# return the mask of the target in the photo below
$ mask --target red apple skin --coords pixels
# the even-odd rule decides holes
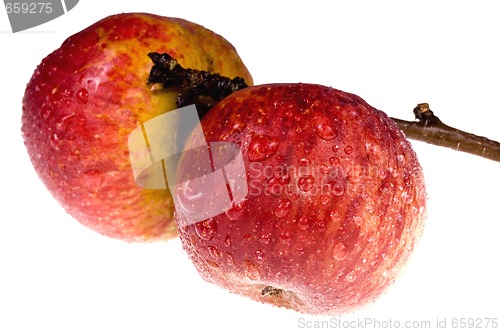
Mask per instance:
[[[175,108],[176,92],[167,90],[158,90],[146,84],[152,64],[147,55],[151,51],[170,53],[184,67],[214,72],[230,77],[240,76],[252,85],[252,78],[232,45],[222,37],[201,26],[184,20],[143,13],[126,13],[106,17],[64,41],[61,47],[46,57],[36,69],[26,89],[23,101],[22,132],[29,155],[36,171],[50,192],[69,213],[86,226],[106,236],[127,241],[150,241],[168,239],[177,235],[173,214],[173,205],[170,193],[166,190],[151,190],[139,188],[134,180],[128,152],[128,135],[143,122]]]
[[[320,85],[308,84],[271,84],[247,88],[234,93],[210,110],[201,122],[207,142],[233,142],[240,147],[244,159],[249,190],[246,200],[224,213],[192,225],[177,217],[182,244],[203,278],[228,290],[255,300],[313,315],[331,315],[351,311],[373,301],[393,282],[410,255],[422,232],[426,213],[426,194],[423,174],[415,153],[397,125],[384,113],[373,108],[358,96]],[[181,162],[180,175],[186,169]]]

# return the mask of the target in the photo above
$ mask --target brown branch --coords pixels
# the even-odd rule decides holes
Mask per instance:
[[[454,150],[468,153],[496,161],[500,163],[500,143],[481,136],[476,135],[456,129],[445,124],[431,111],[427,103],[421,103],[416,106],[413,111],[417,120],[415,121],[408,121],[392,118],[396,122],[399,127],[405,134],[407,138],[416,140],[443,147],[454,149]]]
[[[206,71],[184,68],[173,58],[169,54],[165,53],[150,52],[148,56],[154,63],[148,78],[148,84],[161,84],[166,88],[172,87],[181,89],[178,95],[176,103],[178,107],[182,107],[192,104],[196,105],[200,118],[214,105],[233,92],[248,86],[242,77],[230,78]]]

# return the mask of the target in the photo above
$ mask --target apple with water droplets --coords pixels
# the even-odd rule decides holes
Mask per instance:
[[[239,147],[243,159],[248,190],[245,199],[236,203],[226,212],[205,220],[190,222],[182,210],[175,214],[183,246],[203,278],[230,291],[259,301],[313,315],[331,315],[351,311],[375,300],[393,282],[411,254],[422,233],[426,212],[426,193],[422,169],[410,144],[394,122],[384,113],[372,107],[358,96],[320,85],[299,83],[261,85],[237,91],[212,108],[201,120],[206,142],[229,142]],[[192,167],[181,160],[178,172],[180,179],[187,175]],[[187,145],[197,146],[201,134],[194,134]],[[188,199],[182,190],[176,190],[179,199]],[[219,197],[204,197],[214,203]]]
[[[252,84],[252,78],[232,45],[221,36],[199,25],[180,19],[144,13],[125,13],[107,17],[68,38],[61,47],[46,57],[36,69],[26,89],[23,101],[22,131],[26,146],[35,169],[47,188],[66,210],[84,225],[107,236],[128,241],[148,241],[166,239],[176,236],[172,199],[168,190],[142,189],[137,185],[133,176],[129,154],[128,137],[132,131],[146,121],[175,108],[178,91],[146,84],[153,63],[148,56],[149,52],[167,53],[176,59],[183,67],[213,72],[232,78],[236,76],[244,78],[248,84]]]

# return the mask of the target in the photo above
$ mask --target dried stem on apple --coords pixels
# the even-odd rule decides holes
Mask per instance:
[[[148,79],[148,84],[160,84],[165,88],[176,88],[180,89],[177,101],[178,107],[196,104],[200,118],[214,105],[233,92],[248,86],[242,78],[238,77],[232,79],[206,71],[183,68],[176,60],[166,53],[160,54],[155,51],[148,54],[154,64]],[[500,143],[487,138],[462,131],[444,124],[430,109],[428,103],[420,103],[413,110],[417,121],[408,121],[392,118],[405,134],[407,138],[421,141],[438,146],[450,148],[500,162]]]
[[[156,52],[152,52],[147,55],[154,63],[148,79],[148,84],[155,83],[160,83],[166,88],[180,88],[181,90],[177,98],[177,106],[182,107],[192,104],[196,104],[198,112],[201,117],[214,105],[233,92],[248,86],[245,82],[243,78],[237,77],[232,79],[206,71],[196,70],[182,67],[176,60],[166,53],[161,54]]]
[[[415,107],[413,112],[417,121],[408,121],[392,118],[396,122],[399,127],[405,134],[407,138],[421,141],[438,146],[445,147],[468,153],[496,161],[500,163],[500,143],[489,139],[485,137],[475,135],[449,126],[443,123],[430,109],[428,103],[420,103]]]

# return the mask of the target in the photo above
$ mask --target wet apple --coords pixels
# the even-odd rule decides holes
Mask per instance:
[[[203,278],[230,291],[258,301],[317,315],[331,315],[350,311],[375,300],[395,279],[409,257],[422,233],[426,211],[426,194],[423,174],[415,152],[395,123],[384,113],[372,107],[358,96],[320,85],[310,84],[268,84],[244,89],[233,93],[211,109],[202,120],[202,128],[207,142],[231,142],[240,148],[243,157],[248,187],[246,198],[224,213],[195,223],[185,217],[188,213],[177,213],[177,220],[183,246]],[[178,170],[180,178],[190,169],[182,161]],[[195,135],[190,140],[194,147],[201,137]],[[208,201],[215,202],[218,197],[204,197]],[[174,194],[183,196],[182,190]]]
[[[232,78],[238,75],[251,85],[252,78],[232,45],[221,36],[199,25],[181,19],[142,13],[126,13],[107,17],[66,39],[61,47],[46,57],[36,69],[27,86],[23,100],[22,133],[31,160],[42,181],[67,212],[86,226],[106,236],[129,241],[149,241],[167,239],[176,236],[172,200],[168,190],[142,189],[135,182],[129,156],[128,136],[133,130],[152,118],[176,108],[177,91],[147,84],[152,62],[148,56],[150,52],[168,53],[184,67],[216,73]]]

